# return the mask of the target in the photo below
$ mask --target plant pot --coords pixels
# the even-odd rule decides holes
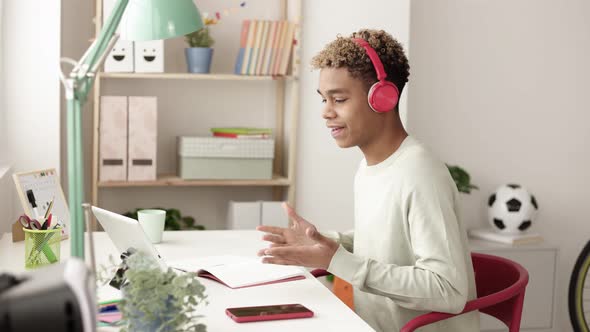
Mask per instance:
[[[173,332],[178,329],[174,326],[167,326],[162,329],[162,325],[174,317],[178,308],[174,308],[172,304],[173,297],[170,295],[166,301],[165,311],[163,312],[151,313],[157,316],[153,319],[147,319],[146,314],[130,303],[128,305],[128,312],[130,312],[133,317],[128,317],[129,322],[128,331],[133,332],[153,332],[157,331],[164,332]],[[126,296],[124,289],[124,287],[122,291],[123,296]]]
[[[185,55],[187,64],[187,68],[188,72],[193,73],[209,73],[210,69],[213,52],[213,48],[197,47],[190,48],[185,48]]]

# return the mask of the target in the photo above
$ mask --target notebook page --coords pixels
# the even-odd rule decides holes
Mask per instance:
[[[304,271],[301,267],[269,264],[264,264],[259,261],[248,261],[250,262],[235,263],[224,265],[218,265],[205,268],[205,270],[217,278],[231,288],[238,288],[271,282],[299,276],[304,276]]]

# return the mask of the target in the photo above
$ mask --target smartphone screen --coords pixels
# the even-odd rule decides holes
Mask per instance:
[[[239,307],[226,309],[226,313],[233,319],[238,322],[257,321],[262,320],[285,319],[313,317],[313,312],[301,304],[282,304],[280,305],[259,306],[251,307]]]

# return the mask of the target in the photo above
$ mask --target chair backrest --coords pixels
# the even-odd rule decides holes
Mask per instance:
[[[505,258],[485,254],[471,253],[474,270],[477,293],[477,298],[468,302],[462,312],[457,314],[434,312],[418,316],[404,325],[400,332],[410,332],[423,326],[472,311],[477,310],[497,318],[507,325],[510,332],[519,332],[526,285],[528,284],[528,273],[520,264]]]
[[[476,253],[472,253],[472,260],[475,273],[475,278],[477,293],[477,299],[472,302],[481,304],[479,311],[495,317],[502,321],[509,327],[509,331],[518,331],[520,326],[525,289],[528,282],[528,272],[519,264],[506,258],[490,255]]]

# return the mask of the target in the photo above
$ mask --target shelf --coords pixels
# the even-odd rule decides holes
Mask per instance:
[[[110,79],[173,79],[196,80],[214,80],[237,81],[253,81],[296,80],[296,77],[292,76],[253,76],[245,75],[223,74],[204,74],[182,73],[116,73],[108,72],[110,73],[101,72],[99,74],[99,78]]]
[[[275,174],[272,179],[267,180],[261,179],[263,180],[184,180],[175,175],[160,175],[156,181],[120,181],[98,182],[98,187],[106,188],[127,187],[160,187],[199,186],[289,186],[290,182],[288,178]]]

